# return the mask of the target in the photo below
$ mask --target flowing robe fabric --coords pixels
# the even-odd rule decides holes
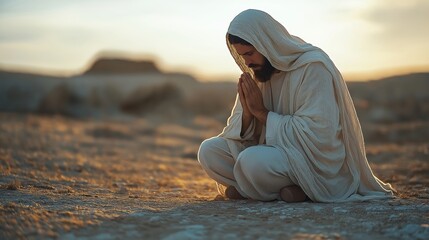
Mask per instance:
[[[341,75],[329,57],[321,50],[288,33],[284,27],[269,15],[259,10],[246,10],[240,14],[231,22],[228,32],[249,42],[270,61],[273,66],[281,71],[273,88],[274,82],[259,83],[263,96],[265,105],[269,111],[266,126],[254,120],[243,136],[240,136],[241,128],[242,107],[238,97],[226,126],[220,136],[226,138],[234,158],[243,150],[238,147],[237,141],[247,146],[258,144],[266,144],[280,148],[291,169],[290,176],[293,182],[301,187],[308,197],[314,201],[323,202],[359,201],[392,197],[394,189],[374,176],[367,161],[361,128],[348,89]],[[252,73],[232,46],[227,42],[231,53],[242,71]]]

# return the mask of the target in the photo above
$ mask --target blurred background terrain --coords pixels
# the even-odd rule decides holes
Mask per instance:
[[[186,73],[164,72],[157,67],[157,63],[152,60],[143,60],[137,61],[124,58],[115,58],[111,56],[98,58],[91,64],[89,68],[81,73],[67,77],[48,76],[4,70],[0,70],[0,111],[52,115],[60,115],[77,118],[93,119],[139,117],[160,117],[174,121],[178,119],[202,115],[213,118],[225,123],[235,100],[236,92],[236,83],[232,81],[200,81],[191,75]],[[429,130],[427,123],[429,119],[429,72],[422,72],[365,81],[351,81],[347,82],[351,94],[366,137],[366,141],[392,141],[396,142],[413,141],[423,142],[428,140]]]

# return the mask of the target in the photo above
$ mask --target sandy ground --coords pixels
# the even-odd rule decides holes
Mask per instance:
[[[224,123],[208,118],[198,117],[169,122],[162,119],[133,118],[117,120],[82,120],[59,117],[0,113],[0,239],[44,239],[48,238],[73,239],[241,239],[429,239],[429,141],[414,143],[380,143],[367,145],[368,158],[375,174],[385,181],[392,183],[399,193],[397,198],[392,200],[354,203],[326,204],[309,202],[290,204],[282,202],[232,201],[217,197],[214,183],[206,176],[196,161],[196,154],[200,141],[218,133]]]

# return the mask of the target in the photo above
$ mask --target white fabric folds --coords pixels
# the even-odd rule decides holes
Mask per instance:
[[[280,82],[272,82],[259,83],[264,99],[265,106],[270,110],[265,128],[257,121],[246,132],[245,136],[240,136],[242,109],[238,96],[227,125],[219,136],[227,138],[233,156],[238,156],[239,151],[231,141],[240,141],[246,145],[260,144],[264,143],[280,148],[291,169],[290,176],[293,182],[302,188],[309,198],[318,202],[360,201],[392,197],[394,190],[390,184],[384,183],[373,174],[367,161],[361,127],[351,98],[342,76],[328,56],[320,49],[292,35],[278,22],[265,12],[251,9],[242,12],[232,21],[227,33],[240,37],[253,45],[259,52],[265,56],[274,67],[282,72],[276,76]],[[227,41],[230,52],[243,72],[251,72],[232,45]],[[277,84],[275,90],[271,85]]]

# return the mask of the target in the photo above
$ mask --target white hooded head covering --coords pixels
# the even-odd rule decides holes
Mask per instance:
[[[276,69],[287,72],[291,71],[312,63],[322,63],[332,76],[335,95],[340,115],[340,122],[346,155],[345,161],[353,177],[353,181],[348,192],[341,196],[333,196],[329,195],[330,190],[319,186],[309,180],[307,172],[301,172],[298,166],[294,173],[300,185],[309,197],[316,201],[328,202],[337,201],[364,200],[392,196],[394,190],[390,185],[383,182],[373,175],[367,160],[361,128],[353,103],[346,85],[341,75],[327,54],[320,49],[291,34],[278,22],[265,12],[258,10],[249,9],[242,12],[234,18],[229,27],[227,34],[231,34],[241,38],[254,46],[258,52],[265,56]],[[253,72],[246,65],[243,58],[239,55],[227,39],[227,45],[236,62],[243,72]],[[228,137],[228,133],[233,128],[235,123],[240,124],[241,115],[236,114],[229,119],[229,124],[221,135]],[[239,105],[234,112],[239,113],[241,108]],[[315,163],[307,163],[310,165]]]
[[[318,48],[289,33],[283,26],[268,14],[262,11],[250,9],[242,12],[234,18],[229,27],[228,33],[240,37],[253,45],[259,53],[265,56],[276,69],[284,71],[290,71],[300,67],[308,63],[316,61],[319,56],[323,52]],[[233,46],[227,40],[227,44],[230,51],[240,68],[245,72],[250,72],[249,68],[244,64],[244,60],[238,54]]]

